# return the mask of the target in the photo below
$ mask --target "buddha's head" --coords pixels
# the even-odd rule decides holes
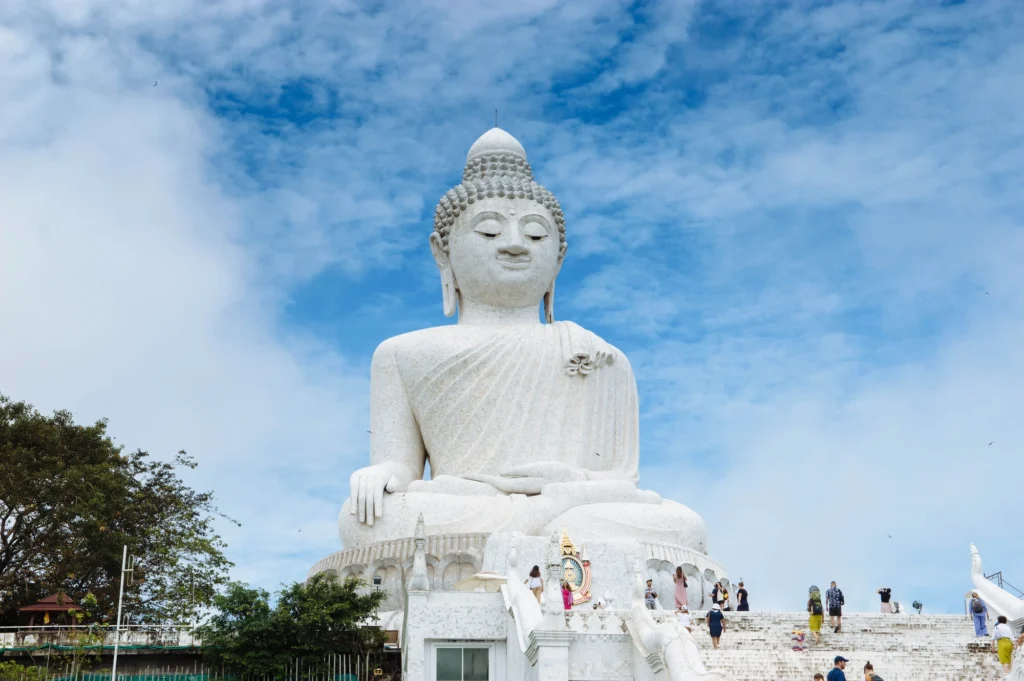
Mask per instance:
[[[546,189],[535,182],[523,148],[515,138],[499,128],[493,128],[478,139],[470,149],[461,184],[447,192],[440,200],[435,211],[434,231],[430,239],[431,249],[441,274],[444,309],[446,316],[454,315],[458,306],[466,301],[502,308],[520,308],[539,304],[543,298],[547,322],[553,321],[554,303],[554,284],[566,250],[564,218],[557,199]]]

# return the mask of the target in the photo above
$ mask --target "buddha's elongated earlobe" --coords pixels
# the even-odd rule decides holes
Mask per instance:
[[[555,283],[563,261],[566,248],[566,244],[562,242],[558,262],[558,266],[549,288],[545,293],[543,297],[545,320],[549,324],[554,322],[554,301]]]
[[[448,255],[444,248],[443,240],[438,233],[434,231],[430,238],[430,247],[440,273],[442,289],[443,310],[446,317],[451,317],[456,313],[458,296],[457,287],[454,275]]]

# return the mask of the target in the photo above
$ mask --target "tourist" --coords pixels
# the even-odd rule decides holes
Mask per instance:
[[[827,676],[827,681],[846,681],[845,673],[844,672],[846,664],[849,660],[841,656],[836,656],[834,659],[834,666]]]
[[[572,610],[573,596],[568,582],[562,579],[561,583],[561,587],[564,610]]]
[[[891,614],[893,611],[890,601],[891,597],[891,588],[880,588],[875,592],[881,596],[881,612]]]
[[[813,676],[813,681],[825,681],[825,676],[819,672],[820,673],[815,673],[814,678]]]
[[[837,586],[836,582],[832,580],[830,588],[826,592],[826,599],[829,612],[830,624],[834,629],[834,633],[838,633],[841,629],[842,611],[842,607],[845,603],[843,592]]]
[[[719,597],[721,601],[721,606],[723,611],[727,611],[731,610],[730,598],[728,588],[723,584],[719,593]]]
[[[1009,673],[1011,669],[1014,646],[1014,641],[1011,629],[1007,622],[1007,617],[1000,615],[997,619],[997,623],[993,630],[993,647],[998,654],[999,661],[1003,666],[1005,672]]]
[[[970,604],[970,609],[972,616],[976,637],[988,636],[987,624],[988,616],[987,604],[980,598],[977,592],[973,592]]]
[[[716,582],[711,592],[711,598],[712,604],[717,604],[722,607],[723,603],[720,597],[720,592],[722,588],[720,582]]]
[[[688,585],[682,566],[677,566],[673,579],[675,585],[674,594],[674,599],[676,608],[685,608],[688,604],[688,598],[687,589]]]
[[[676,612],[677,620],[680,626],[684,627],[687,631],[692,633],[692,618],[686,605],[682,605]]]
[[[644,597],[646,607],[651,610],[655,610],[657,601],[656,600],[658,596],[657,592],[653,588],[653,579],[647,579]]]
[[[737,591],[738,604],[737,605],[737,611],[749,611],[748,594],[747,590],[744,587],[744,582],[740,581],[737,586],[741,587]]]
[[[706,622],[709,628],[709,632],[713,645],[713,649],[719,649],[720,638],[726,627],[726,621],[719,605],[716,602],[708,612],[706,618]]]
[[[527,580],[523,581],[533,593],[540,604],[543,591],[543,581],[539,566],[535,565],[532,569]]]
[[[864,670],[864,681],[883,681],[883,679],[879,676],[874,673],[874,669],[872,664],[869,661],[865,663]]]
[[[816,644],[821,644],[821,636],[820,634],[824,611],[823,609],[820,591],[815,585],[809,588],[809,598],[807,602],[807,610],[809,614],[809,628],[815,639]]]

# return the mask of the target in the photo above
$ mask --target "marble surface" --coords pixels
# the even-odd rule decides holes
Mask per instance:
[[[707,536],[703,519],[687,507],[637,488],[639,461],[638,397],[632,368],[624,353],[575,323],[554,320],[555,282],[568,248],[564,215],[555,195],[536,182],[521,143],[497,127],[481,136],[469,150],[462,182],[439,200],[429,244],[440,275],[443,311],[458,316],[458,324],[420,330],[386,340],[376,349],[371,366],[370,465],[351,474],[350,495],[338,518],[343,547],[350,549],[411,537],[418,517],[423,515],[427,535],[508,531],[543,537],[563,528],[582,539],[623,537],[671,544],[706,554]],[[433,479],[422,480],[428,460]]]

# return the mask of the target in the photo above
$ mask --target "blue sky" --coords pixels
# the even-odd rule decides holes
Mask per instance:
[[[709,524],[711,553],[748,584],[755,607],[799,609],[808,584],[839,580],[854,608],[875,609],[873,590],[884,585],[934,611],[957,611],[968,583],[968,541],[977,542],[989,568],[1024,583],[1024,545],[1014,533],[1024,436],[1019,407],[1024,386],[1024,198],[1024,12],[1018,3],[854,2],[819,3],[419,0],[415,2],[16,0],[0,5],[0,282],[6,330],[0,337],[0,391],[48,410],[68,407],[83,421],[106,416],[118,441],[165,456],[183,447],[201,460],[194,484],[212,488],[242,529],[225,528],[238,578],[268,586],[301,578],[316,559],[337,548],[335,521],[352,470],[367,459],[368,360],[377,342],[400,332],[443,323],[438,278],[426,246],[435,200],[459,179],[468,146],[498,118],[524,144],[539,180],[558,196],[566,212],[569,252],[558,283],[557,315],[593,329],[631,356],[641,396],[641,484],[695,508]]]

